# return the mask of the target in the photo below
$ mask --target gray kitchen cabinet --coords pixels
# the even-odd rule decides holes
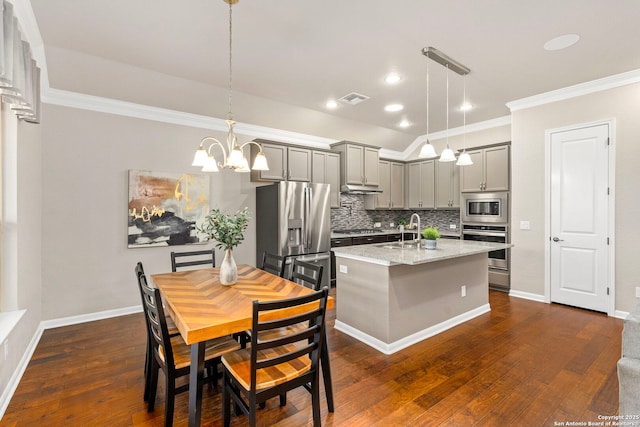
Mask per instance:
[[[460,176],[461,188],[461,192],[498,191],[509,191],[509,145],[500,145],[496,146],[472,150],[466,150],[473,162],[473,165],[461,167]]]
[[[382,191],[382,194],[370,195],[365,196],[365,209],[399,209],[405,207],[404,184],[405,179],[404,174],[405,167],[403,163],[386,160],[380,160],[378,169],[379,173],[379,187]]]
[[[340,154],[314,150],[312,153],[311,181],[315,183],[321,183],[330,184],[330,207],[335,208],[340,207]]]
[[[435,184],[434,180],[435,174],[435,161],[432,160],[408,163],[406,167],[407,168],[408,208],[413,209],[431,209],[435,208]]]
[[[435,167],[435,184],[436,188],[435,197],[436,203],[435,201],[436,208],[460,208],[460,167],[455,165],[455,162],[441,162],[437,161]]]
[[[332,149],[341,152],[341,184],[377,186],[380,184],[379,177],[379,148],[353,143],[338,143],[331,146]]]
[[[251,171],[251,181],[286,181],[284,180],[310,182],[311,180],[311,150],[304,148],[258,141],[261,144],[269,166],[269,171]],[[251,163],[259,150],[252,144],[251,151]]]

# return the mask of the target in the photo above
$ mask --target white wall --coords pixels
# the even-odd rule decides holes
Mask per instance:
[[[133,271],[136,261],[142,261],[148,274],[170,271],[170,251],[185,250],[194,246],[139,248],[127,249],[127,186],[129,169],[171,172],[200,172],[191,166],[194,152],[203,136],[210,135],[222,139],[227,135],[187,127],[45,104],[43,115],[43,199],[43,261],[43,299],[42,318],[47,320],[141,305]],[[249,182],[249,175],[225,170],[211,176],[210,208],[219,207],[229,213],[246,206],[255,213],[255,185]],[[255,229],[253,220],[249,226],[243,244],[234,250],[235,262],[255,264]],[[223,252],[216,251],[217,264],[223,260]]]
[[[635,297],[635,287],[640,285],[640,264],[637,257],[637,244],[640,240],[640,201],[638,194],[640,147],[640,128],[637,123],[640,110],[640,84],[633,84],[519,111],[512,113],[512,224],[518,224],[520,220],[530,221],[531,230],[525,232],[512,226],[512,242],[516,245],[512,251],[512,289],[533,294],[544,295],[544,250],[547,237],[544,233],[545,167],[545,130],[614,119],[613,141],[615,148],[615,236],[616,274],[615,309],[629,312],[638,301]]]

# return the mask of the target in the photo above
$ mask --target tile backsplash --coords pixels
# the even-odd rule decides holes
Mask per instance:
[[[340,194],[340,208],[335,208],[331,209],[331,226],[332,230],[350,229],[359,228],[373,228],[375,222],[381,222],[383,228],[389,228],[391,221],[397,225],[398,219],[403,218],[408,221],[412,213],[417,212],[420,216],[422,226],[429,226],[434,225],[441,231],[454,231],[449,228],[450,224],[456,224],[456,232],[460,227],[460,215],[459,210],[371,210],[365,210],[364,205],[364,195]]]

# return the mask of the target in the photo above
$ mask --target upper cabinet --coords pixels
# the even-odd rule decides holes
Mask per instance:
[[[269,166],[269,171],[251,171],[251,181],[283,181],[287,180],[308,182],[311,181],[311,150],[304,148],[260,141],[257,141],[261,144]],[[257,146],[251,145],[251,163],[258,151]]]
[[[434,181],[436,160],[426,160],[428,161],[413,162],[406,165],[407,170],[408,204],[408,208],[413,209],[431,209],[435,208],[435,185]]]
[[[460,208],[460,171],[461,167],[455,165],[455,162],[441,162],[437,161],[435,165],[435,202],[436,208]]]
[[[405,207],[404,193],[405,169],[404,163],[385,160],[379,160],[379,187],[382,191],[382,194],[369,195],[365,196],[365,209],[400,209]]]
[[[467,151],[473,161],[473,165],[460,167],[460,192],[467,192],[494,191],[509,191],[509,145],[499,145],[485,148]]]
[[[330,207],[335,208],[340,207],[340,155],[341,154],[314,150],[312,153],[312,174],[311,181],[315,183],[321,183],[330,184]]]
[[[332,145],[331,148],[341,153],[341,184],[378,186],[380,184],[379,173],[379,148],[348,142],[342,142],[337,144]]]

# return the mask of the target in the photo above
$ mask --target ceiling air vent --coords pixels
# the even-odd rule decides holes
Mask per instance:
[[[351,105],[356,105],[360,103],[369,99],[370,99],[370,97],[360,94],[353,92],[352,92],[338,99],[342,102]]]

